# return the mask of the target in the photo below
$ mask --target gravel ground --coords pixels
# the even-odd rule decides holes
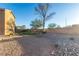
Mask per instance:
[[[38,36],[40,35],[32,36],[33,35],[28,36],[30,35],[23,36],[19,38],[13,38],[15,39],[11,38],[11,40],[6,40],[5,42],[5,40],[0,42],[0,55],[7,56],[7,55],[10,56],[78,56],[79,54],[79,35],[78,34],[76,35],[72,34],[74,35],[63,34],[59,33],[48,33],[46,34]]]

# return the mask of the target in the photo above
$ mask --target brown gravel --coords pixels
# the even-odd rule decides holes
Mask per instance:
[[[19,38],[15,38],[12,40],[13,39],[9,40],[1,41],[0,44],[0,55],[7,56],[53,56],[51,55],[56,56],[61,55],[59,56],[65,55],[69,56],[70,54],[70,56],[75,55],[73,56],[78,55],[79,55],[79,35],[70,35],[66,34],[68,35],[64,34],[57,34],[59,33],[55,34],[56,33],[52,34],[54,33],[49,33],[42,35],[38,36],[34,36],[30,35],[29,37],[29,35],[23,36]],[[69,38],[73,38],[73,40],[72,40]]]

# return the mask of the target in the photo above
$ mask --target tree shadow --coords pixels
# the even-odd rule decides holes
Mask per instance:
[[[7,22],[6,26],[7,24],[6,33],[8,33],[8,35],[14,35],[15,31],[15,21],[14,23],[13,19],[11,19]]]

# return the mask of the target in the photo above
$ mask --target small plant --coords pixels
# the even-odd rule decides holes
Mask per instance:
[[[72,37],[68,39],[73,40],[75,39]]]
[[[42,32],[44,34],[47,32]]]
[[[54,45],[56,49],[57,48],[60,46],[57,44]]]
[[[47,32],[46,31],[42,31],[42,34],[46,34]]]

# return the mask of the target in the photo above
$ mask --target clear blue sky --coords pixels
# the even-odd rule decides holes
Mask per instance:
[[[54,18],[52,18],[46,22],[46,28],[48,24],[51,23],[55,23],[63,27],[64,25],[65,27],[65,18],[67,21],[66,20],[67,24],[67,25],[78,24],[79,24],[79,4],[71,4],[73,3],[69,4],[65,3],[67,4],[62,3],[64,4],[53,3],[52,5],[51,3],[51,7],[49,11],[52,12],[56,12],[56,14],[52,17]],[[12,10],[14,14],[16,17],[16,25],[26,25],[27,28],[30,28],[30,25],[31,21],[35,19],[36,17],[37,19],[37,15],[34,9],[35,6],[36,8],[37,4],[33,3],[35,4],[29,3],[24,3],[26,4],[22,3],[24,4],[20,3],[16,3],[18,4],[12,3],[6,3],[8,4],[2,3],[4,4],[0,4],[0,8],[3,8]]]

